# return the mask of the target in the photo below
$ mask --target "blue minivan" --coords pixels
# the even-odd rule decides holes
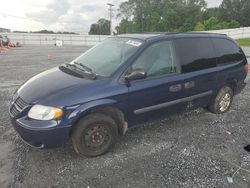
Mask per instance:
[[[92,48],[76,59],[71,62],[41,73],[24,83],[15,93],[10,105],[9,111],[14,128],[19,134],[23,141],[36,148],[51,148],[62,147],[71,139],[74,148],[77,153],[88,157],[94,157],[105,153],[113,147],[119,135],[124,135],[127,129],[136,125],[174,114],[203,107],[216,114],[224,113],[229,110],[234,95],[238,94],[246,85],[244,81],[248,72],[247,60],[242,50],[235,41],[224,35],[204,33],[167,33],[165,34],[137,34],[121,35],[108,38],[100,44]]]

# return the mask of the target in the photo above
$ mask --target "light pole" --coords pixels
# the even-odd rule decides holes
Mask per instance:
[[[109,9],[110,23],[110,35],[112,35],[112,23],[113,13],[114,9],[112,8],[114,5],[110,3],[107,3],[107,4],[109,7],[108,11]]]

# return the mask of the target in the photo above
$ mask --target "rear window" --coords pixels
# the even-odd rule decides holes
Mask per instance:
[[[233,42],[227,39],[215,38],[212,39],[218,60],[217,64],[220,65],[225,65],[233,63],[236,63],[244,60],[244,56],[242,51],[239,46],[238,46]]]
[[[202,70],[204,69],[216,67],[216,59],[214,55],[214,51],[211,39],[209,38],[186,38],[182,39],[177,39],[175,40],[175,44],[177,51],[178,57],[181,65],[182,73],[186,73],[196,71]]]

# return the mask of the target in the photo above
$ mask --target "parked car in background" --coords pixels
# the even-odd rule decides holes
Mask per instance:
[[[8,45],[10,41],[10,39],[6,36],[2,36],[2,38],[0,38],[0,40],[2,40],[3,47],[4,46],[8,46]]]
[[[62,147],[71,139],[75,150],[78,154],[90,157],[102,155],[113,147],[119,136],[124,134],[128,128],[149,121],[194,109],[204,107],[217,114],[224,113],[228,111],[235,95],[239,93],[246,85],[244,81],[248,72],[247,60],[241,48],[231,39],[224,35],[201,33],[169,33],[165,34],[144,34],[122,35],[108,38],[99,45],[91,49],[70,63],[52,69],[37,75],[26,82],[15,92],[9,110],[12,122],[14,127],[24,141],[35,148],[51,148]]]

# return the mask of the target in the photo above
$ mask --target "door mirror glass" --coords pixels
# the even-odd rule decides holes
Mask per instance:
[[[147,73],[142,69],[136,69],[134,70],[129,74],[125,76],[125,80],[130,81],[144,79],[147,77]]]

